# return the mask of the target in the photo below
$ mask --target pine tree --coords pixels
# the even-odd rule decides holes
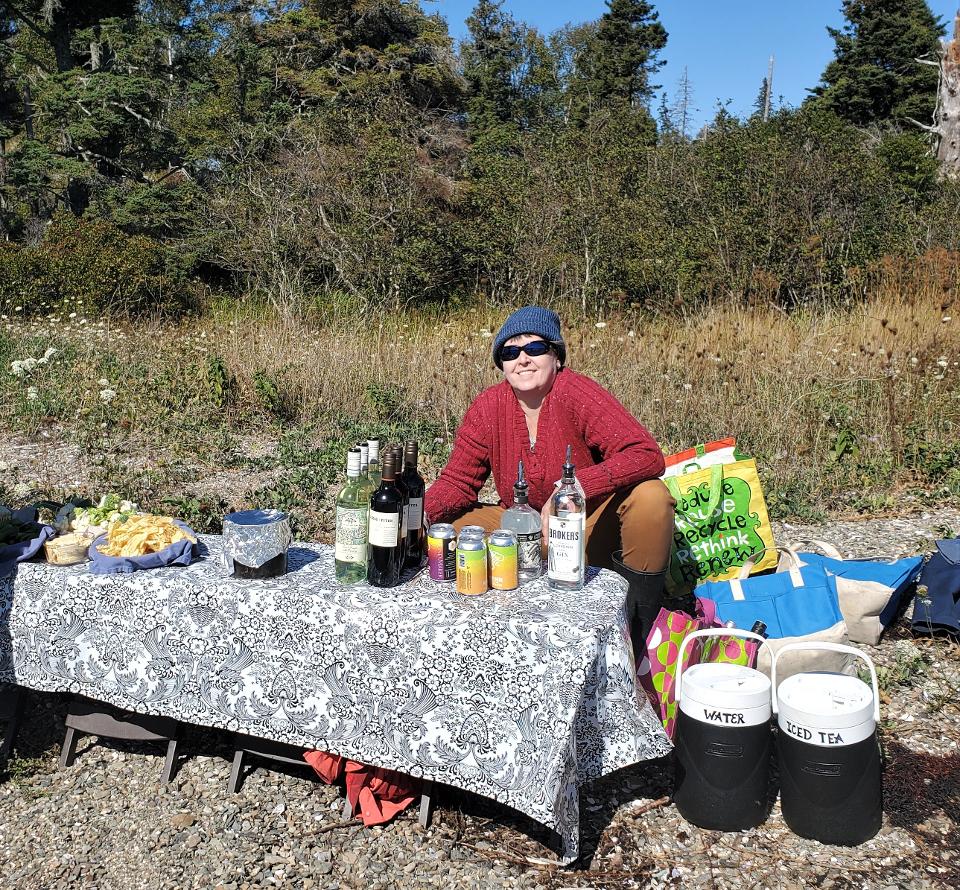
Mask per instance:
[[[649,79],[664,63],[656,58],[666,43],[667,35],[653,6],[643,0],[607,0],[608,9],[597,22],[566,29],[559,37],[560,43],[558,55],[566,71],[566,105],[573,123],[582,126],[597,112],[618,114],[639,139],[655,141],[656,128],[647,106],[658,86]]]
[[[559,87],[557,76],[557,61],[549,45],[536,29],[515,21],[511,15],[503,11],[503,0],[479,0],[467,22],[469,36],[461,45],[462,70],[467,86],[467,110],[470,129],[476,134],[499,130],[505,134],[510,128],[526,130],[551,117],[558,107]]]
[[[657,87],[649,77],[666,63],[657,59],[658,52],[665,47],[668,36],[653,5],[643,0],[607,0],[608,9],[599,20],[590,63],[590,88],[595,99],[602,103],[611,100],[618,101],[632,105],[646,105]]]
[[[470,36],[461,44],[461,57],[468,93],[467,105],[470,128],[476,132],[484,132],[516,120],[520,95],[516,80],[523,56],[523,35],[521,29],[509,14],[502,11],[503,0],[479,0],[466,22]]]
[[[911,120],[929,121],[934,108],[937,86],[937,68],[920,64],[915,60],[925,57],[935,61],[939,50],[939,38],[946,32],[943,22],[934,16],[925,0],[843,0],[843,13],[848,23],[841,29],[827,28],[835,43],[835,57],[825,69],[819,86],[811,90],[811,101],[830,109],[843,118],[858,126],[907,122]]]

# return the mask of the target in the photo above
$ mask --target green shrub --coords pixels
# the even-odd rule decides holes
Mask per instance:
[[[129,236],[109,222],[75,217],[66,213],[56,216],[48,227],[40,244],[36,247],[0,244],[0,311],[38,314],[75,312],[79,315],[114,314],[138,315],[182,309],[191,303],[191,287],[182,269],[177,269],[170,251],[158,241],[142,235]]]

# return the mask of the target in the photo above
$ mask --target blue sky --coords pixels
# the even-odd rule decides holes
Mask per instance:
[[[826,26],[842,27],[841,0],[802,0],[784,3],[767,0],[653,0],[670,38],[661,57],[668,62],[655,79],[672,96],[685,66],[693,88],[696,126],[713,117],[719,102],[728,102],[731,114],[749,114],[766,72],[770,55],[775,55],[774,98],[781,96],[788,105],[799,105],[805,97],[807,88],[817,85],[820,74],[832,56],[833,42],[826,31]],[[547,34],[569,22],[577,23],[597,18],[607,9],[603,0],[555,0],[546,3],[535,0],[505,0],[504,9]],[[466,34],[465,22],[476,0],[421,0],[426,11],[437,11],[448,20],[451,35],[459,39]],[[952,25],[960,0],[927,0],[933,13],[948,22],[948,33],[952,33]]]

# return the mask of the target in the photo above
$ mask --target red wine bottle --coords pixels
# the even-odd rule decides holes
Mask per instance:
[[[367,582],[376,587],[393,587],[399,583],[402,564],[401,536],[404,507],[403,497],[396,485],[396,463],[393,454],[387,453],[383,460],[381,483],[371,496],[369,520],[369,556],[367,572]]]
[[[418,471],[418,442],[410,441],[405,444],[404,453],[404,469],[402,477],[408,493],[407,518],[407,530],[405,567],[419,567],[424,555],[423,504],[425,490],[425,481]]]

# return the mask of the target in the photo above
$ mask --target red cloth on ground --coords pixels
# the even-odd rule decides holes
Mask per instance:
[[[322,751],[310,751],[304,753],[304,758],[322,780],[331,784],[345,776],[347,798],[354,813],[359,813],[365,826],[384,824],[404,810],[420,796],[420,780],[395,771],[370,766]]]
[[[612,394],[591,379],[565,368],[559,371],[553,386],[541,405],[535,447],[531,449],[524,414],[510,384],[505,380],[484,390],[471,404],[457,432],[451,457],[435,483],[426,490],[424,508],[431,522],[448,521],[459,516],[477,501],[478,493],[492,470],[501,507],[511,507],[518,462],[522,458],[529,485],[529,505],[539,510],[554,490],[554,484],[560,477],[567,444],[571,445],[577,476],[588,499],[588,511],[593,509],[613,492],[662,475],[665,458],[653,437]]]

